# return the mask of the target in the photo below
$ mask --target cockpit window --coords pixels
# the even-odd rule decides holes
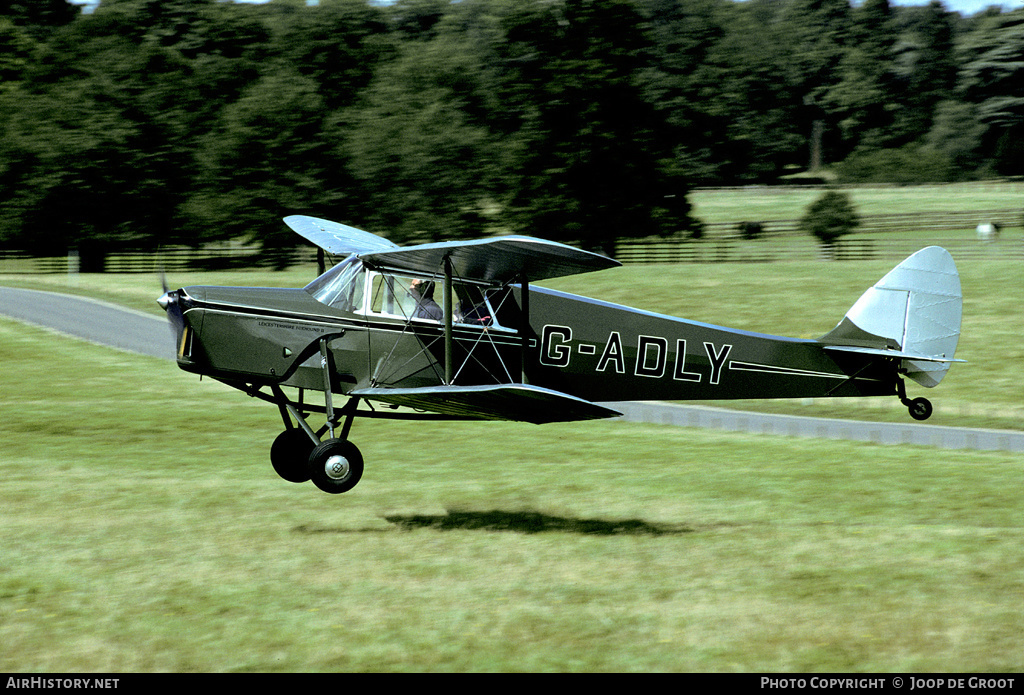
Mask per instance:
[[[391,274],[372,273],[370,281],[370,295],[367,309],[369,313],[411,320],[443,321],[442,294],[443,280],[439,278],[424,278]],[[474,285],[455,282],[453,286],[454,302],[453,323],[464,325],[491,326],[495,325],[492,311],[481,289]]]
[[[305,290],[319,301],[329,306],[346,311],[354,311],[362,309],[365,290],[365,274],[362,262],[353,254],[306,286]]]
[[[402,319],[408,321],[426,321],[439,323],[443,321],[442,296],[443,279],[418,277],[369,271],[369,283],[363,263],[353,255],[316,279],[304,289],[319,301],[340,310]],[[494,311],[483,288],[470,283],[454,282],[453,287],[453,322],[458,325],[502,328],[496,320]]]
[[[408,319],[415,318],[426,318],[440,321],[443,316],[441,309],[433,297],[433,283],[425,283],[419,279],[389,274],[374,273],[371,277],[371,287],[368,311],[374,314]]]

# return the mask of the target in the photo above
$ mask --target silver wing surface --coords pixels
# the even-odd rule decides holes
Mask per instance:
[[[284,218],[285,223],[300,235],[326,251],[336,255],[356,254],[367,264],[383,270],[433,275],[442,273],[445,260],[451,261],[453,275],[463,279],[494,284],[504,284],[523,277],[533,281],[617,267],[621,263],[607,257],[555,242],[524,236],[505,236],[469,241],[453,241],[401,247],[382,237],[339,223],[312,217],[297,215]]]
[[[368,264],[387,270],[433,274],[441,272],[445,259],[451,261],[453,274],[460,278],[494,284],[504,284],[524,276],[531,282],[620,266],[619,262],[604,256],[559,243],[526,236],[504,236],[470,241],[444,242],[360,253],[359,257]]]
[[[296,215],[283,218],[286,224],[301,236],[331,254],[343,256],[355,253],[362,253],[401,248],[392,242],[380,236],[339,223],[309,216]]]

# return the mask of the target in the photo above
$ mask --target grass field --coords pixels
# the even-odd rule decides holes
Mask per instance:
[[[0,324],[3,378],[0,580],[0,671],[32,671],[1021,671],[1024,509],[1019,490],[1024,458],[1017,455],[790,439],[621,423],[535,426],[462,423],[430,428],[360,423],[353,435],[368,459],[368,473],[351,494],[331,496],[275,478],[266,455],[279,426],[275,411],[212,382],[199,382],[167,363],[65,339],[3,319]]]
[[[1021,209],[1024,205],[1024,181],[1011,182],[970,182],[966,183],[908,186],[883,185],[879,186],[856,186],[842,189],[849,194],[858,213],[862,215],[926,212],[955,212]],[[695,191],[689,196],[695,216],[707,223],[734,222],[745,220],[771,221],[800,219],[808,205],[822,194],[823,188],[805,187],[755,187],[729,189],[707,189]]]
[[[268,462],[269,445],[281,426],[274,408],[179,371],[173,364],[106,349],[0,319],[0,467],[0,534],[0,671],[554,671],[947,672],[1024,670],[1024,555],[1023,455],[738,434],[616,422],[559,425],[358,423],[352,435],[367,459],[367,472],[355,491],[336,497],[277,479]],[[658,311],[754,330],[809,337],[826,332],[890,263],[846,263],[631,267],[546,284]],[[966,358],[932,394],[938,423],[1021,427],[1019,316],[1024,297],[1019,264],[981,259],[959,264],[967,300],[960,356]],[[154,312],[160,282],[153,276],[20,277],[19,283],[83,292]],[[173,277],[176,286],[198,282],[297,286],[309,279],[309,269],[279,274],[225,274]],[[881,411],[853,400],[831,403],[773,403],[777,408],[906,419],[904,410]]]

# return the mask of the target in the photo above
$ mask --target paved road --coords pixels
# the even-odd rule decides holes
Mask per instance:
[[[175,355],[171,330],[166,320],[159,316],[152,315],[84,297],[47,292],[0,287],[0,314],[97,343],[145,355],[173,359]]]
[[[912,444],[954,449],[998,450],[1024,452],[1024,432],[935,426],[918,423],[882,423],[767,414],[707,407],[645,402],[622,402],[605,404],[624,413],[624,420],[789,436],[864,441],[889,445]],[[0,287],[0,314],[119,349],[167,359],[174,359],[173,342],[167,322],[160,317],[81,297],[45,292]]]

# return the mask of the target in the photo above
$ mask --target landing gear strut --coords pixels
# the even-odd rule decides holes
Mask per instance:
[[[898,379],[897,384],[897,393],[902,404],[907,407],[910,415],[914,419],[920,421],[926,420],[933,414],[933,407],[931,403],[928,399],[922,397],[911,399],[907,398],[905,385],[902,379]]]

